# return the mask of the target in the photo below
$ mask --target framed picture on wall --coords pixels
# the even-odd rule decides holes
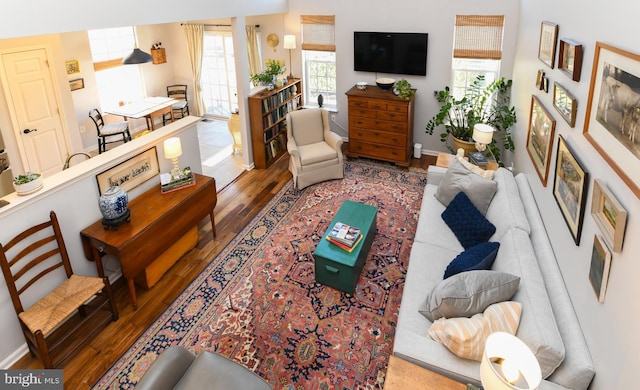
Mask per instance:
[[[577,42],[565,38],[561,38],[559,46],[559,53],[558,68],[570,77],[574,81],[579,81],[580,77],[582,62],[582,45]]]
[[[549,170],[549,166],[556,122],[542,105],[538,98],[534,95],[531,101],[530,117],[526,147],[528,153],[543,185],[546,187]]]
[[[541,28],[539,42],[538,58],[544,63],[551,68],[554,68],[558,29],[558,25],[554,23],[543,21],[541,24]]]
[[[594,182],[594,187],[593,191],[591,213],[596,223],[600,229],[605,240],[614,252],[621,252],[623,244],[627,216],[627,212],[618,201],[601,180],[597,179]]]
[[[122,190],[129,191],[146,181],[155,176],[160,172],[156,148],[152,147],[107,170],[106,170],[95,176],[101,196],[107,188],[118,185]]]
[[[556,82],[554,82],[553,97],[553,105],[555,109],[559,112],[562,117],[571,127],[575,126],[576,115],[577,109],[577,101],[566,89]]]
[[[640,134],[637,130],[640,120],[640,107],[632,102],[640,98],[636,91],[640,90],[640,55],[623,50],[597,41],[595,51],[583,133],[587,139],[621,178],[630,188],[639,199],[640,196]]]
[[[559,207],[576,245],[579,245],[584,215],[584,211],[586,200],[586,195],[588,188],[588,173],[584,168],[562,136],[559,135],[556,158],[555,176],[553,190],[554,197]]]
[[[600,236],[596,235],[595,234],[589,273],[589,279],[599,303],[603,303],[604,301],[611,263],[611,253]]]

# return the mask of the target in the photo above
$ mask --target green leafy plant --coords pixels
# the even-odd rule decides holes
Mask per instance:
[[[397,94],[398,97],[404,100],[409,100],[415,95],[415,91],[410,83],[405,79],[401,79],[395,83],[394,90]]]
[[[14,177],[13,182],[17,185],[21,184],[25,184],[34,180],[38,179],[40,176],[40,174],[34,173],[26,173],[25,175],[21,175]]]
[[[267,67],[263,72],[251,75],[250,80],[255,85],[263,85],[270,84],[274,82],[274,76],[277,76],[285,72],[286,68],[280,60],[267,59],[266,62]]]
[[[463,141],[471,141],[474,125],[480,123],[488,124],[493,127],[501,140],[505,150],[513,151],[515,146],[509,129],[517,122],[515,107],[509,105],[510,101],[510,89],[512,85],[512,80],[507,80],[503,77],[487,84],[484,75],[478,75],[469,87],[465,96],[458,98],[454,96],[448,86],[443,90],[435,92],[438,102],[442,104],[440,109],[436,115],[430,119],[426,126],[426,133],[433,134],[436,127],[444,125],[444,130],[440,135],[440,140],[446,143],[449,135]],[[502,165],[500,149],[496,144],[496,136],[488,147],[494,155],[498,164]]]

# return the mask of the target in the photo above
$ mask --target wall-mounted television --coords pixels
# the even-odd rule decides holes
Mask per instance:
[[[413,75],[426,75],[427,53],[428,33],[422,33],[366,32],[354,31],[354,71],[361,71]]]

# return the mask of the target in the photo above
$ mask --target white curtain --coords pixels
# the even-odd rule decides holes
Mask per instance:
[[[205,109],[204,101],[201,94],[202,90],[201,81],[203,52],[204,30],[204,25],[194,24],[183,24],[183,27],[187,40],[193,75],[194,90],[194,107],[195,109],[194,114],[197,116],[201,116],[206,112]]]
[[[248,54],[248,58],[249,74],[251,75],[256,74],[262,72],[262,65],[260,59],[257,34],[256,27],[252,25],[245,26],[246,30],[247,50]]]

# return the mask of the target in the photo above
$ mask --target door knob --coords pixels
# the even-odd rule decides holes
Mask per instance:
[[[24,134],[28,134],[28,133],[37,131],[37,129],[24,129],[23,132]]]

